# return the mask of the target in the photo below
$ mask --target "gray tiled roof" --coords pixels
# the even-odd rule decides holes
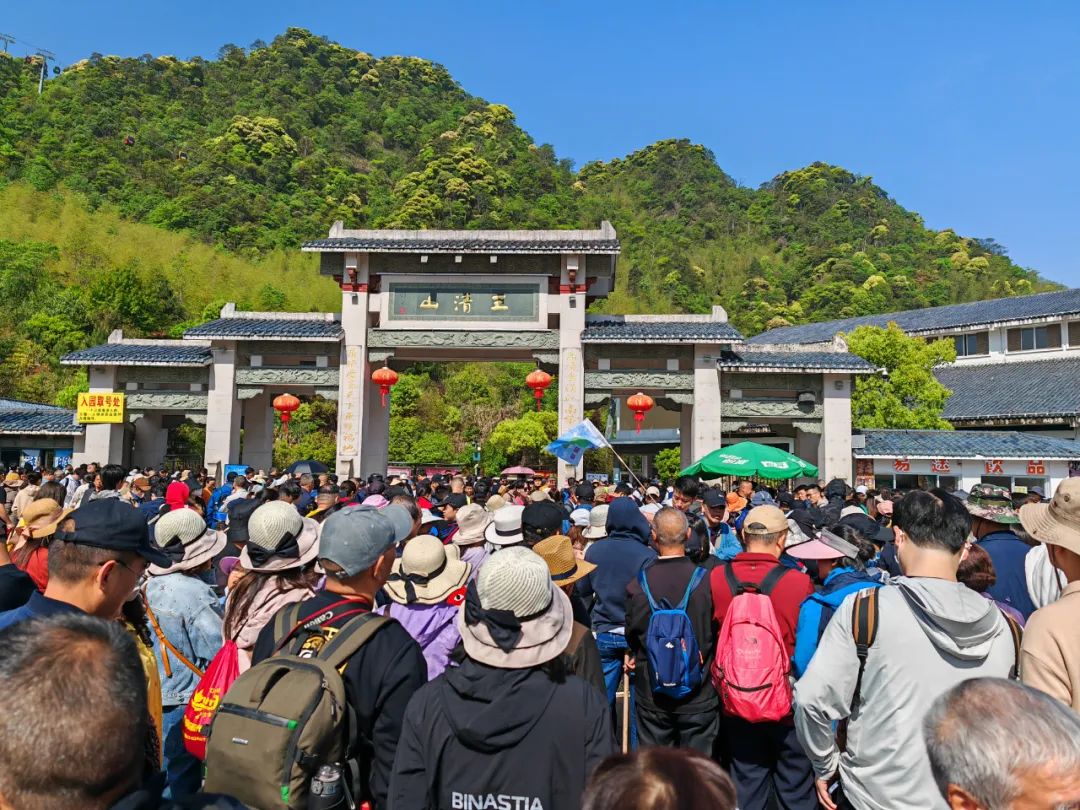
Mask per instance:
[[[304,251],[333,252],[354,251],[396,253],[471,253],[538,254],[573,253],[596,254],[619,254],[620,248],[615,230],[606,222],[600,229],[592,230],[358,230],[346,231],[339,236],[308,241],[302,245]]]
[[[31,409],[20,407],[8,409],[0,400],[0,434],[45,435],[77,435],[83,433],[83,427],[74,423],[74,411],[48,406],[42,406],[38,409]]]
[[[334,321],[303,319],[276,319],[220,318],[185,330],[184,338],[221,339],[244,339],[249,340],[272,339],[302,340],[315,341],[339,341],[343,333],[340,322]]]
[[[6,411],[15,410],[65,410],[57,406],[38,403],[21,400],[4,398],[0,398],[0,410]]]
[[[871,363],[856,355],[845,352],[819,352],[775,351],[741,349],[737,351],[724,351],[716,363],[721,369],[754,371],[761,370],[814,370],[859,373],[873,373],[877,370]]]
[[[749,343],[810,343],[831,340],[838,332],[846,333],[861,325],[885,326],[894,321],[906,332],[913,334],[930,333],[944,330],[973,328],[992,324],[1080,313],[1080,289],[1070,289],[1025,296],[997,299],[829,321],[798,326],[780,327],[749,338]]]
[[[854,450],[854,455],[860,458],[881,457],[962,459],[967,458],[989,458],[993,459],[1014,458],[1046,460],[1051,459],[1080,460],[1080,442],[1046,437],[1030,433],[1011,431],[945,431],[923,430],[864,430],[865,448]]]
[[[950,421],[992,418],[1074,416],[1080,415],[1080,359],[1061,358],[1020,362],[970,365],[956,364],[938,367],[934,372],[936,378],[953,392],[946,405],[943,416]]]
[[[743,336],[727,322],[709,321],[668,321],[646,322],[613,320],[587,323],[581,338],[584,343],[652,342],[659,343],[730,342],[743,342]]]
[[[166,344],[162,345],[144,344],[108,343],[69,353],[61,357],[61,363],[65,365],[89,365],[96,364],[130,366],[176,366],[199,367],[209,365],[211,361],[211,352],[208,346]]]

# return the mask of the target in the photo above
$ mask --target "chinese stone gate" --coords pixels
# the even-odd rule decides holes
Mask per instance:
[[[219,319],[187,331],[181,341],[134,341],[115,333],[108,344],[67,355],[62,362],[88,366],[92,391],[126,390],[129,404],[128,425],[87,425],[74,459],[155,464],[170,420],[186,418],[207,424],[205,463],[210,469],[233,462],[268,468],[272,449],[272,398],[286,390],[302,396],[318,393],[338,401],[337,472],[361,476],[386,470],[390,414],[370,376],[382,365],[403,368],[419,361],[533,361],[558,378],[558,412],[560,432],[582,419],[585,407],[610,406],[612,443],[639,442],[641,434],[619,430],[626,397],[642,390],[659,404],[648,419],[670,426],[642,432],[650,450],[680,443],[685,464],[720,446],[750,437],[780,445],[818,464],[824,477],[851,477],[851,375],[875,371],[838,342],[807,346],[746,345],[720,306],[707,315],[591,316],[585,309],[613,289],[619,244],[611,224],[584,231],[435,231],[347,230],[338,221],[326,238],[305,243],[303,250],[320,253],[320,271],[336,279],[342,290],[341,314],[239,312],[227,304]],[[581,472],[560,462],[560,480]]]

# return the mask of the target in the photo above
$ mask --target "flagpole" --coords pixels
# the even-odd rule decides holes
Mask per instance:
[[[608,440],[606,436],[603,436],[606,445],[623,465],[626,470],[630,474],[640,487],[644,488],[645,486],[641,480],[636,475],[627,462],[621,457]]]

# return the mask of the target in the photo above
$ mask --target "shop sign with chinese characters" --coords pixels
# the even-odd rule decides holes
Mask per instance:
[[[124,417],[125,393],[101,393],[91,392],[78,394],[76,413],[76,420],[78,424],[123,423]]]
[[[390,300],[387,314],[389,320],[412,321],[445,321],[498,322],[530,322],[539,319],[539,289],[535,284],[439,282],[433,283],[394,282],[389,285]]]

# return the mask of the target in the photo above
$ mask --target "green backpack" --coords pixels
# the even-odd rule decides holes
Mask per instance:
[[[345,664],[390,619],[367,611],[353,618],[320,646],[311,644],[312,635],[305,640],[298,631],[338,605],[332,605],[307,618],[300,619],[301,603],[284,608],[275,619],[275,638],[279,640],[275,653],[238,677],[223,698],[212,723],[207,743],[205,791],[229,794],[256,810],[306,809],[311,778],[323,764],[339,763],[347,784],[357,785],[360,781],[357,763],[347,761],[355,752],[357,733],[355,714],[347,704],[345,686],[341,674]],[[352,796],[353,803],[359,804],[363,797]]]

